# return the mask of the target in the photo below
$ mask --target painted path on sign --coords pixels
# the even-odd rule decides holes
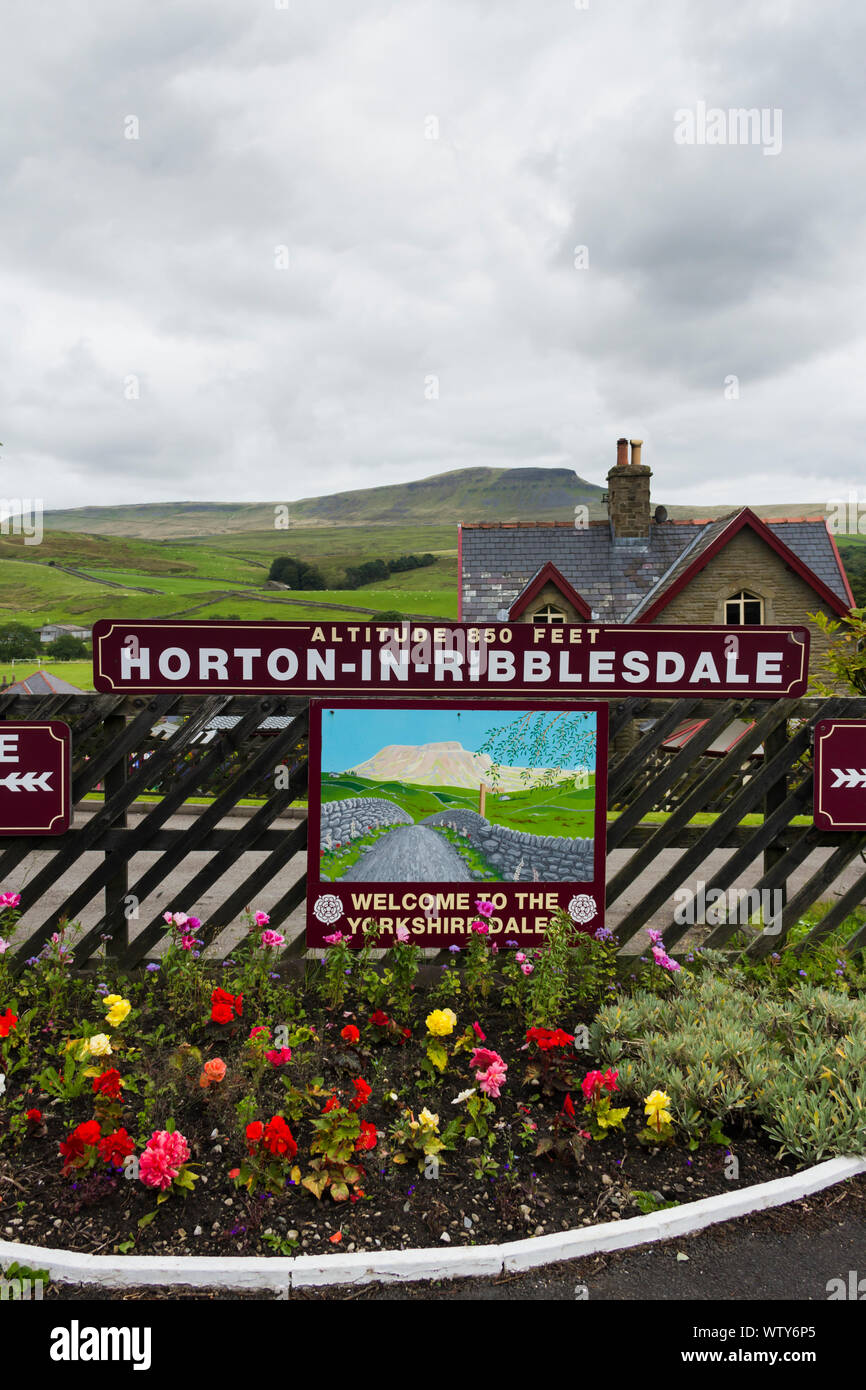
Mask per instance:
[[[472,876],[467,865],[460,855],[440,834],[422,825],[398,827],[377,840],[341,877],[339,881],[390,882],[459,882],[470,881]]]

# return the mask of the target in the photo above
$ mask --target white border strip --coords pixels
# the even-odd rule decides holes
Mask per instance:
[[[47,1269],[53,1282],[131,1289],[148,1285],[284,1291],[289,1288],[486,1276],[532,1268],[597,1253],[634,1247],[700,1231],[710,1225],[797,1200],[866,1171],[866,1157],[829,1159],[798,1174],[641,1216],[504,1244],[448,1249],[441,1248],[291,1257],[95,1256],[0,1240],[0,1265],[14,1261],[32,1268]]]

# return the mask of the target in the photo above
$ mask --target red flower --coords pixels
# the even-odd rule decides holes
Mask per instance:
[[[357,1078],[353,1080],[353,1086],[355,1091],[355,1095],[351,1103],[351,1108],[355,1110],[359,1109],[367,1103],[372,1093],[372,1088],[366,1081],[361,1078]]]
[[[297,1153],[297,1145],[285,1120],[280,1116],[274,1116],[265,1127],[262,1141],[265,1148],[273,1155],[287,1155],[292,1159]]]
[[[211,1000],[212,1006],[211,1021],[221,1024],[231,1022],[233,1018],[242,1016],[242,994],[234,996],[217,986],[212,993]]]
[[[561,1029],[552,1030],[539,1027],[533,1027],[526,1032],[527,1041],[534,1041],[542,1051],[547,1051],[561,1047],[571,1046],[574,1042],[574,1036],[567,1033]]]
[[[570,1118],[574,1118],[575,1112],[574,1106],[570,1096],[567,1092],[563,1107],[563,1113]]]
[[[124,1158],[134,1152],[135,1145],[124,1127],[101,1139],[98,1145],[99,1156],[106,1162],[118,1167],[122,1166]]]
[[[12,1014],[11,1009],[7,1008],[4,1015],[0,1015],[0,1037],[7,1037],[9,1033],[17,1024],[18,1020],[18,1016]]]
[[[101,1129],[98,1121],[92,1120],[80,1124],[71,1132],[66,1141],[62,1141],[59,1147],[60,1155],[64,1158],[63,1175],[67,1175],[70,1170],[81,1165],[81,1161],[86,1158],[85,1149],[99,1145],[101,1134]]]
[[[477,1021],[472,1023],[472,1027],[478,1039],[482,1043],[486,1041],[486,1036]]]
[[[94,1093],[103,1095],[112,1100],[120,1099],[122,1089],[122,1081],[118,1070],[113,1068],[98,1076],[93,1078],[93,1089]]]
[[[363,1151],[372,1149],[376,1147],[378,1140],[376,1126],[370,1122],[365,1121],[361,1121],[360,1126],[360,1133],[354,1149]]]
[[[341,1036],[348,1044],[354,1044],[358,1042],[360,1038],[360,1034],[358,1028],[354,1025],[349,1024],[345,1026],[341,1031]]]
[[[42,1114],[40,1110],[36,1109],[27,1110],[26,1117],[28,1122],[34,1125],[38,1125],[42,1123]]]
[[[327,1113],[335,1109],[340,1107],[339,1099],[333,1094],[326,1103],[324,1107],[323,1113]]]
[[[381,1028],[387,1028],[390,1024],[390,1020],[386,1013],[379,1008],[369,1017],[369,1022],[374,1025]]]
[[[253,1154],[261,1140],[264,1132],[264,1127],[261,1121],[256,1121],[246,1125],[246,1137],[249,1153]]]

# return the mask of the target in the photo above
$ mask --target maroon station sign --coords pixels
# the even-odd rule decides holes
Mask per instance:
[[[841,720],[825,719],[816,723],[814,745],[814,825],[820,829],[835,831],[866,831],[866,720]]]
[[[71,733],[68,725],[59,721],[27,722],[0,722],[0,836],[58,835],[66,831],[70,825]]]
[[[281,691],[301,695],[485,694],[504,697],[678,695],[796,697],[806,693],[810,636],[803,627],[531,625],[402,622],[398,623],[182,622],[99,620],[93,629],[94,685],[98,692],[256,693]]]

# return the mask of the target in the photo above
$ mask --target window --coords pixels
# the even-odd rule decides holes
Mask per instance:
[[[532,624],[537,625],[564,624],[566,621],[566,614],[548,603],[538,610],[532,616]]]
[[[741,591],[728,599],[725,605],[725,623],[735,625],[761,625],[764,620],[764,603],[760,597],[748,591]]]

